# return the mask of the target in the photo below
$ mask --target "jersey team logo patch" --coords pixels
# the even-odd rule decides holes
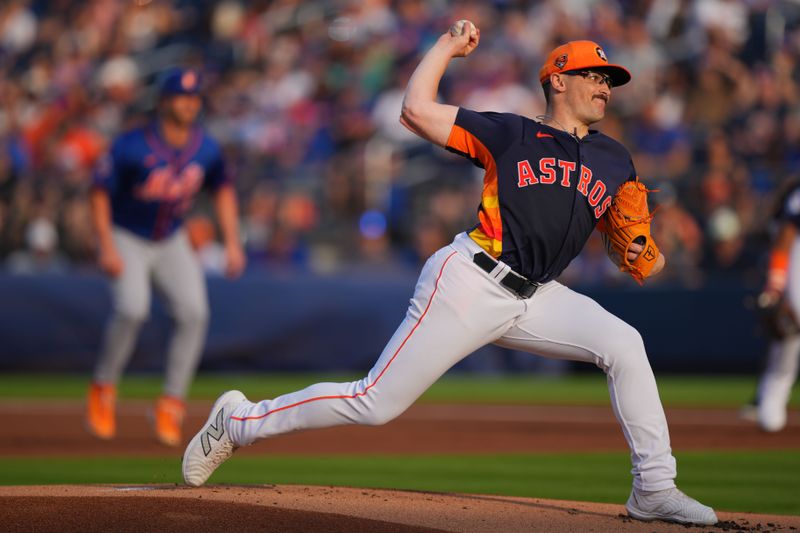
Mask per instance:
[[[568,60],[568,55],[566,54],[562,54],[555,59],[554,64],[558,69],[562,69],[566,64]]]
[[[601,47],[596,47],[596,49],[595,50],[599,58],[605,62],[608,62],[607,58],[604,52]]]

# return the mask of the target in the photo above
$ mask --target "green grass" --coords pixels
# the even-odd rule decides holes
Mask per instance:
[[[449,374],[434,385],[422,398],[423,402],[564,404],[591,405],[606,405],[609,401],[604,376],[599,370],[592,374],[580,374],[557,379],[526,375],[495,377]],[[668,406],[737,407],[751,399],[755,389],[756,376],[688,376],[662,375],[657,377],[663,403]],[[191,397],[195,399],[214,399],[224,390],[238,388],[254,399],[272,398],[280,394],[297,390],[320,381],[349,381],[360,377],[349,375],[273,374],[215,374],[198,376],[192,387]],[[0,376],[0,398],[81,398],[85,395],[88,376],[42,374],[7,374]],[[159,394],[162,377],[157,375],[134,375],[125,377],[120,388],[120,395],[125,398],[151,398]],[[800,394],[794,393],[792,407],[800,407]]]
[[[241,456],[224,464],[212,477],[211,482],[231,484],[296,484],[335,485],[520,496],[603,502],[624,503],[630,488],[629,458],[627,453],[389,456],[360,457]],[[714,452],[686,452],[678,455],[680,488],[719,510],[800,515],[800,476],[800,451],[740,452]],[[122,483],[127,484],[180,483],[180,458],[119,458],[99,457],[90,459],[68,458],[0,458],[0,484]]]
[[[342,457],[296,456],[240,456],[222,466],[212,479],[213,483],[258,484],[262,483],[336,485],[492,494],[623,503],[630,487],[628,453],[572,454]],[[800,515],[800,450],[786,451],[735,451],[689,452],[678,454],[680,488],[720,510]],[[505,377],[481,377],[450,373],[431,388],[420,401],[427,402],[608,405],[609,400],[603,374],[599,371],[556,379],[524,375]],[[0,457],[0,485],[75,483],[180,483],[180,458],[70,458]],[[662,399],[666,406],[737,407],[752,398],[756,376],[682,376],[662,375],[657,378]],[[360,376],[239,374],[199,375],[192,388],[191,398],[210,400],[226,389],[239,388],[252,398],[266,398],[297,390],[319,381],[349,381]],[[88,377],[72,375],[0,375],[0,398],[83,399]],[[125,398],[152,398],[160,392],[161,375],[130,375],[121,384],[120,395]],[[800,407],[800,396],[795,389],[792,406]]]

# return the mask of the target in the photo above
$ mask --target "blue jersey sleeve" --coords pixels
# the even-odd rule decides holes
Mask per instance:
[[[603,144],[604,150],[613,160],[627,161],[627,168],[621,171],[621,179],[620,184],[626,181],[635,181],[638,177],[638,173],[635,167],[632,156],[625,146],[609,136],[602,134],[598,134],[600,140]]]
[[[639,178],[638,177],[638,173],[635,168],[635,166],[631,157],[629,155],[629,162],[630,170],[629,175],[627,181],[634,181]]]
[[[224,185],[232,184],[232,174],[223,154],[221,147],[214,142],[214,156],[207,169],[203,187],[212,192],[217,190]]]
[[[456,119],[449,136],[446,147],[450,151],[467,157],[482,168],[488,168],[490,159],[496,161],[507,149],[512,143],[517,142],[521,139],[523,126],[522,117],[508,113],[484,112],[477,112],[463,108],[459,108]]]

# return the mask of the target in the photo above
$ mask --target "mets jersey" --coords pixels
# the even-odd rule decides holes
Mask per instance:
[[[446,145],[447,150],[466,156],[485,171],[481,202],[478,211],[478,224],[468,233],[487,253],[509,265],[516,272],[534,282],[545,282],[556,278],[580,251],[600,218],[610,205],[615,192],[623,181],[635,179],[636,173],[629,153],[620,143],[594,130],[581,138],[515,114],[487,112],[480,113],[460,108]]]
[[[95,175],[94,186],[105,189],[110,197],[113,223],[139,236],[153,240],[160,240],[169,236],[180,227],[198,191],[203,188],[213,191],[231,180],[226,170],[220,146],[199,126],[194,128],[186,145],[181,148],[175,148],[167,144],[160,135],[156,122],[123,134],[114,142],[109,154],[100,164]]]

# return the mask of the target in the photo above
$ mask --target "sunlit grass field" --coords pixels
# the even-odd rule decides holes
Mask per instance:
[[[571,453],[491,454],[484,455],[372,456],[240,456],[222,466],[211,479],[211,483],[242,484],[297,484],[334,485],[507,495],[618,503],[624,502],[630,489],[630,461],[627,453]],[[800,450],[713,451],[678,452],[680,488],[716,508],[729,511],[800,515]],[[606,405],[609,401],[603,374],[579,374],[556,379],[523,375],[495,377],[449,374],[433,386],[419,401],[431,403]],[[104,457],[82,458],[37,457],[0,457],[0,485],[37,484],[110,483],[136,484],[180,483],[180,453],[162,457]],[[666,376],[657,377],[663,403],[668,407],[738,407],[752,398],[756,378],[732,376]],[[304,375],[218,374],[198,376],[192,387],[191,399],[211,401],[227,389],[238,388],[254,399],[273,397],[321,381],[349,381],[359,376]],[[0,402],[57,399],[78,400],[84,397],[87,381],[86,375],[0,375]],[[153,398],[160,393],[160,375],[127,376],[119,389],[121,398]],[[794,394],[793,407],[800,405],[798,394]]]

